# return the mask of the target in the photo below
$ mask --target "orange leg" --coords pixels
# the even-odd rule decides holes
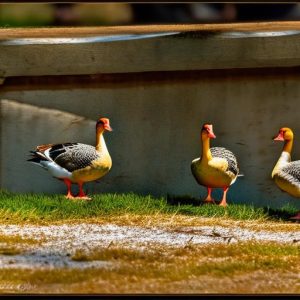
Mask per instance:
[[[66,194],[65,198],[70,199],[74,199],[74,197],[71,192],[71,184],[72,184],[70,180],[66,179],[63,179],[63,180],[67,187],[68,191],[67,192],[67,196]]]
[[[224,188],[223,189],[223,197],[220,203],[219,202],[219,206],[221,206],[226,207],[227,205],[226,198],[227,192],[229,188],[230,187],[226,187]]]
[[[79,190],[79,194],[75,197],[78,198],[87,200],[91,200],[91,198],[86,195],[83,190],[83,182],[78,182]]]
[[[295,220],[300,221],[300,212],[298,212],[297,215],[294,216],[289,219],[291,219]]]
[[[215,202],[213,198],[211,196],[212,188],[208,187],[207,186],[207,190],[208,194],[205,200],[203,201],[208,204],[213,204],[211,203],[215,204]]]

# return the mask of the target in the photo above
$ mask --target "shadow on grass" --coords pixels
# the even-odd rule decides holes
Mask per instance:
[[[178,196],[172,195],[167,195],[166,200],[168,205],[173,206],[180,206],[180,213],[192,215],[198,215],[210,217],[219,217],[228,216],[234,219],[239,219],[250,220],[261,219],[277,221],[298,222],[289,218],[293,217],[297,213],[297,209],[293,206],[285,207],[279,209],[275,209],[268,207],[257,207],[252,204],[229,204],[226,209],[217,205],[208,205],[198,198],[193,197],[188,195],[182,195]]]
[[[292,208],[287,210],[288,209],[273,209],[268,207],[264,207],[263,209],[265,214],[272,219],[276,220],[289,221],[293,221],[293,222],[295,221],[289,218],[293,217],[296,213],[296,210]]]
[[[166,198],[167,204],[176,206],[181,205],[188,205],[197,206],[201,206],[205,203],[199,199],[192,197],[188,195],[177,196],[168,194]]]

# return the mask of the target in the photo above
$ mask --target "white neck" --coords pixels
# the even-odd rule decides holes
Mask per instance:
[[[102,134],[98,137],[100,138],[98,144],[96,146],[96,150],[100,152],[108,152],[108,151],[104,138],[103,134]]]
[[[272,172],[272,178],[287,164],[291,161],[291,156],[289,152],[283,151],[280,156]]]

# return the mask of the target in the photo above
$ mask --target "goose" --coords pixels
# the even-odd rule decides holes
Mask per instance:
[[[64,182],[67,187],[67,193],[66,198],[69,199],[80,198],[78,199],[92,200],[83,192],[83,185],[85,182],[94,181],[104,176],[111,168],[112,164],[112,160],[108,151],[103,135],[104,131],[112,131],[110,124],[109,119],[105,118],[98,118],[96,125],[96,146],[79,143],[46,144],[37,146],[35,151],[30,151],[32,158],[27,160],[30,162],[38,165],[46,170],[54,177]],[[71,184],[78,184],[79,192],[77,196],[73,196],[71,190]]]
[[[291,153],[293,145],[294,135],[292,130],[287,127],[280,128],[277,136],[272,139],[278,141],[283,141],[284,143],[283,150],[273,170],[271,175],[277,186],[283,191],[294,197],[300,197],[300,160],[296,161],[291,161]],[[300,210],[296,215],[290,219],[300,220]]]
[[[239,171],[237,160],[234,154],[230,151],[222,147],[216,147],[210,148],[210,139],[216,137],[213,131],[213,126],[207,123],[203,125],[201,132],[202,150],[202,156],[193,160],[191,164],[191,171],[197,182],[207,188],[207,196],[204,202],[207,203],[215,203],[214,199],[210,196],[213,188],[223,188],[223,196],[219,205],[225,207],[227,206],[226,196],[230,185],[231,185],[236,181]]]

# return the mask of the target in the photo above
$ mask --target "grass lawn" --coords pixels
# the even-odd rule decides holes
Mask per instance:
[[[93,201],[77,200],[68,200],[62,195],[24,194],[15,194],[10,192],[0,191],[0,223],[25,223],[23,222],[38,223],[78,220],[80,219],[105,218],[117,217],[126,215],[153,216],[158,214],[168,216],[172,215],[195,216],[236,220],[255,220],[268,221],[266,220],[280,221],[287,220],[297,212],[295,208],[288,208],[277,210],[266,208],[256,208],[252,205],[247,205],[229,204],[227,208],[220,207],[216,205],[202,205],[199,199],[188,197],[167,197],[155,198],[151,196],[142,196],[131,193],[129,194],[103,194],[93,195]]]

